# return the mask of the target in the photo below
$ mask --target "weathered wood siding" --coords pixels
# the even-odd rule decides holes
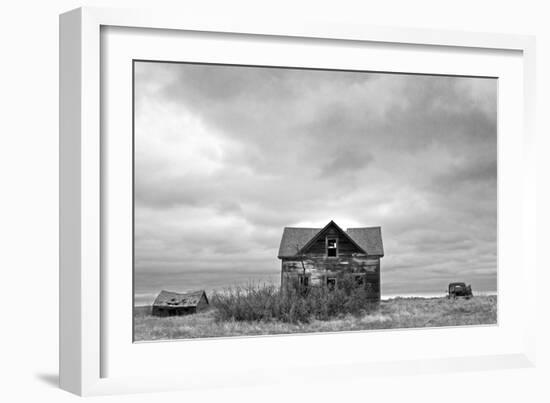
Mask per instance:
[[[327,277],[341,278],[344,276],[350,276],[360,274],[364,275],[365,280],[364,285],[372,290],[374,299],[380,299],[380,258],[369,256],[362,254],[348,254],[345,257],[341,252],[337,258],[331,257],[326,257],[323,249],[323,253],[320,257],[310,254],[303,260],[306,274],[310,277],[310,286],[325,286]],[[281,279],[283,287],[289,281],[294,281],[298,279],[299,275],[303,273],[302,262],[299,258],[283,258],[282,263]]]

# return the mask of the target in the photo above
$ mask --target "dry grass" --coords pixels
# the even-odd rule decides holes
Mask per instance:
[[[328,320],[312,320],[307,323],[285,323],[277,320],[263,321],[254,321],[216,320],[216,309],[194,315],[162,318],[150,316],[150,307],[141,307],[134,309],[135,341],[217,337],[243,336],[277,334],[324,332],[349,331],[380,329],[433,327],[474,325],[497,324],[497,296],[479,296],[469,300],[462,299],[450,300],[443,298],[398,298],[381,302],[379,308],[369,313],[361,315],[345,315]]]
[[[222,292],[214,292],[210,299],[211,306],[216,309],[216,320],[224,322],[230,321],[271,322],[281,322],[298,324],[303,323],[308,323],[316,319],[326,321],[340,316],[349,314],[357,316],[371,311],[375,307],[372,303],[373,295],[366,287],[359,285],[350,277],[340,279],[337,289],[330,290],[326,287],[316,287],[304,288],[296,282],[287,284],[283,289],[273,284],[249,284],[226,289]]]

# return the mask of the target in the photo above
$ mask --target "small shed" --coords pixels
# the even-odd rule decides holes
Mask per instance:
[[[205,310],[209,304],[206,294],[204,290],[183,293],[180,293],[162,290],[154,301],[152,309],[152,315],[157,316],[174,316],[192,314]]]

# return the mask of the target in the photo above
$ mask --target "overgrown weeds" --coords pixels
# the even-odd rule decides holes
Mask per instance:
[[[376,306],[371,293],[366,287],[357,284],[351,280],[344,280],[339,282],[338,288],[332,289],[325,287],[304,287],[292,282],[283,288],[270,284],[251,284],[226,289],[222,292],[214,293],[210,299],[211,303],[216,310],[216,320],[221,321],[279,321],[287,323],[308,323],[312,320],[326,320],[347,315],[362,315],[373,310]]]

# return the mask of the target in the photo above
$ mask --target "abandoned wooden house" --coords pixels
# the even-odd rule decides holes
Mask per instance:
[[[337,225],[334,221],[330,221],[324,228],[284,228],[278,255],[282,262],[281,275],[281,283],[284,288],[291,281],[304,287],[323,286],[333,289],[338,287],[339,282],[346,278],[367,289],[370,299],[380,301],[380,260],[384,254],[380,227],[354,228],[349,228],[345,231]]]
[[[175,316],[196,313],[205,310],[209,304],[205,291],[204,290],[185,293],[179,293],[162,290],[154,301],[152,309],[152,315],[159,316]]]

